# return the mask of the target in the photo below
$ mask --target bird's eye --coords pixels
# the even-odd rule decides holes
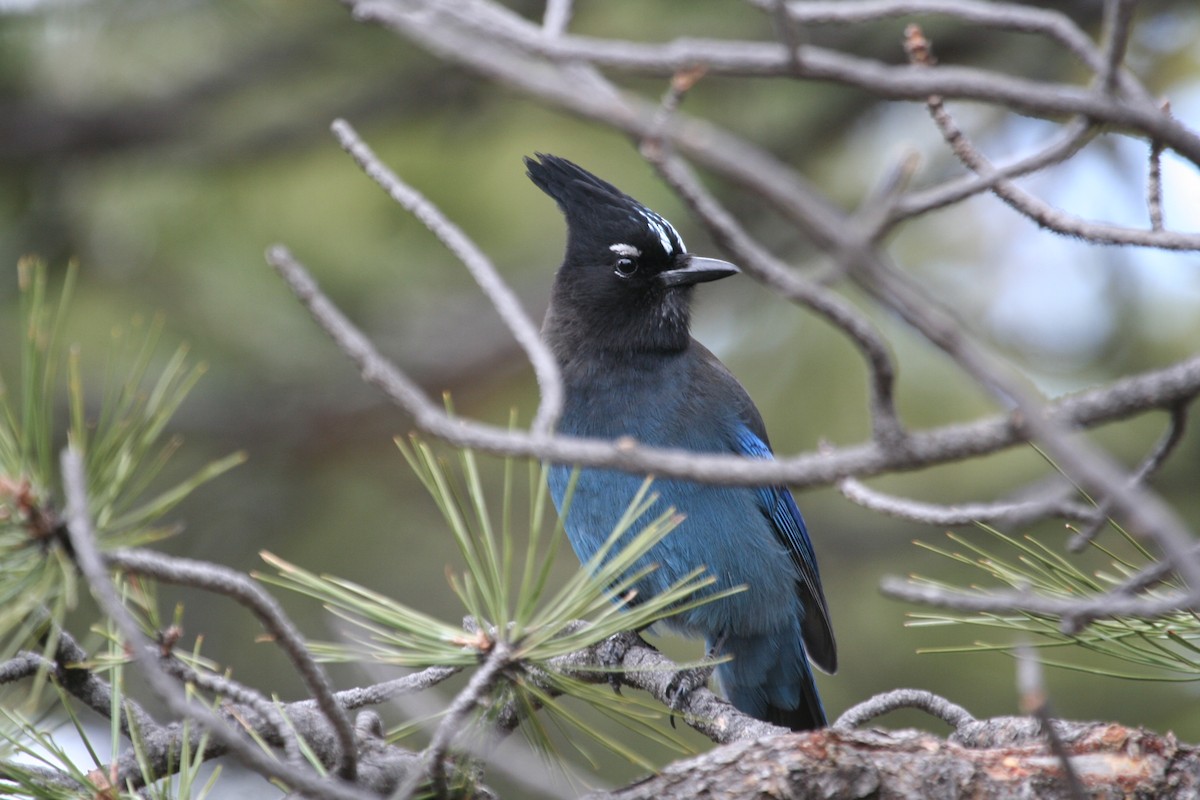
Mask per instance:
[[[617,275],[624,278],[630,277],[637,271],[638,265],[637,261],[629,257],[621,257],[617,259],[614,269]]]

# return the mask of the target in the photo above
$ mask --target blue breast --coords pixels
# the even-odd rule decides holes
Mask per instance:
[[[710,637],[728,632],[744,635],[768,633],[793,624],[803,614],[796,592],[797,572],[770,521],[769,492],[752,488],[714,486],[663,478],[651,486],[660,499],[623,538],[634,537],[643,525],[673,506],[686,519],[650,551],[634,568],[658,565],[637,587],[639,596],[655,595],[701,565],[717,579],[710,591],[745,586],[747,590],[724,601],[684,611],[667,623],[687,635]],[[567,399],[559,431],[574,435],[605,438],[628,436],[646,444],[714,453],[747,453],[743,441],[745,426],[737,416],[736,405],[710,392],[698,391],[685,360],[590,373],[587,382],[568,386]],[[577,556],[585,564],[604,544],[644,480],[644,476],[603,469],[581,469],[564,525]],[[555,466],[550,470],[550,490],[560,514],[572,471],[569,466]]]

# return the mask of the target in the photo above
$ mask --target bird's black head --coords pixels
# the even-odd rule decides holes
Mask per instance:
[[[564,359],[563,347],[624,351],[673,351],[688,346],[689,305],[692,285],[733,275],[738,271],[731,263],[690,255],[676,229],[664,218],[621,191],[566,159],[538,153],[536,159],[525,158],[529,178],[556,201],[565,216],[568,229],[566,255],[555,279],[551,309],[547,322],[547,336]]]

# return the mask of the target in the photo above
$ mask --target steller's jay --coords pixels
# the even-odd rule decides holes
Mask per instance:
[[[727,262],[690,255],[671,223],[617,189],[566,159],[542,154],[524,160],[531,180],[556,201],[568,222],[566,257],[557,272],[542,332],[561,369],[566,392],[560,433],[612,439],[627,436],[647,445],[772,458],[762,417],[742,386],[718,359],[688,333],[693,285],[733,275],[739,270]],[[786,487],[730,487],[661,479],[652,487],[660,496],[652,516],[673,505],[686,518],[645,556],[658,567],[636,586],[638,596],[653,596],[701,565],[716,578],[715,591],[744,585],[746,590],[673,615],[665,624],[684,635],[704,638],[711,657],[730,656],[714,670],[720,687],[734,706],[754,717],[797,730],[820,728],[827,722],[808,661],[831,673],[836,670],[836,647],[812,545],[794,499]],[[564,523],[576,556],[586,563],[605,542],[643,480],[615,469],[582,469]],[[557,464],[549,471],[550,490],[561,515],[572,468]]]

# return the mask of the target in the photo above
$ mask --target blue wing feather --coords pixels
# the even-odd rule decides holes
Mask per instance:
[[[816,664],[828,672],[836,671],[836,647],[813,547],[800,511],[790,491],[785,487],[761,487],[758,491],[761,507],[772,523],[778,537],[786,545],[799,574],[798,588],[804,601],[805,613],[803,632],[809,655]],[[770,459],[774,457],[770,447],[749,426],[742,424],[737,431],[737,445],[742,455]]]

